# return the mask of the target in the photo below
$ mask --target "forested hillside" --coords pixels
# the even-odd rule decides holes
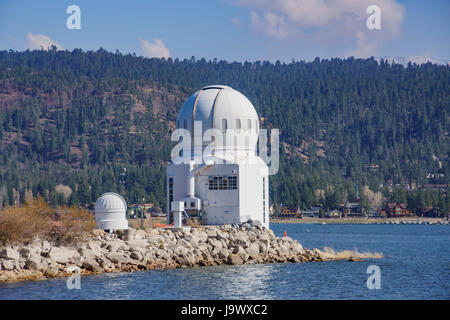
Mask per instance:
[[[449,171],[449,147],[450,67],[429,64],[404,66],[367,59],[336,59],[284,64],[277,62],[230,63],[225,61],[150,59],[101,50],[95,51],[0,51],[0,205],[24,200],[32,196],[41,195],[51,203],[88,204],[105,191],[121,192],[131,204],[145,197],[147,201],[165,206],[165,166],[170,159],[170,135],[177,112],[186,98],[201,87],[212,84],[229,85],[248,97],[264,120],[263,127],[280,129],[280,172],[270,180],[272,203],[298,205],[303,208],[322,203],[331,208],[346,200],[353,200],[356,183],[363,198],[380,192],[386,200],[405,202],[412,208],[428,205],[438,206],[447,213],[450,204],[443,191],[425,191],[422,186],[428,184],[448,184]]]

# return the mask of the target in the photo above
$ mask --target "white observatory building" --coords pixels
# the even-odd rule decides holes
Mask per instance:
[[[167,167],[167,219],[169,224],[174,222],[174,213],[183,210],[190,217],[196,217],[205,225],[216,225],[241,223],[250,219],[260,221],[267,229],[269,225],[268,167],[256,153],[259,131],[259,118],[253,105],[244,95],[228,86],[216,85],[205,87],[191,95],[180,109],[176,122],[177,129],[184,129],[191,134],[190,150],[182,150]]]
[[[125,200],[118,194],[109,192],[104,194],[95,202],[95,214],[96,226],[101,229],[111,231],[121,229],[128,229],[128,222],[126,218],[127,205]]]

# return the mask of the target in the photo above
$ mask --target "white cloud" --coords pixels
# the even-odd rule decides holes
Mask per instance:
[[[398,4],[396,0],[262,0],[236,0],[234,4],[248,9],[252,26],[257,30],[279,40],[300,38],[309,36],[316,40],[334,42],[351,41],[356,47],[345,53],[359,56],[368,56],[375,55],[376,51],[386,40],[395,38],[401,31],[401,26],[404,19],[405,9],[403,5]],[[374,4],[379,5],[381,13],[381,30],[367,30],[366,21],[369,16],[366,12],[367,7]]]
[[[285,20],[285,18],[281,15],[270,12],[266,12],[262,14],[261,18],[258,13],[253,11],[249,13],[252,25],[259,29],[263,29],[265,33],[272,37],[279,39],[283,39],[289,36],[289,27]]]
[[[64,50],[64,48],[57,42],[49,38],[48,36],[40,34],[32,34],[30,31],[27,35],[27,39],[26,48],[30,49],[31,50],[49,50],[51,46],[55,46],[58,50]]]
[[[170,52],[168,48],[167,48],[162,40],[155,38],[152,42],[139,38],[139,40],[141,43],[141,48],[145,56],[147,57],[154,58],[152,57],[159,58],[166,58],[166,59],[170,57]]]

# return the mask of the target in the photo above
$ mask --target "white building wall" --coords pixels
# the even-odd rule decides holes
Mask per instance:
[[[187,174],[189,169],[189,165],[185,164],[177,164],[171,163],[167,168],[166,187],[167,223],[170,223],[170,217],[169,212],[170,214],[169,187],[169,179],[172,178],[174,182],[173,185],[173,201],[182,201],[186,197],[187,193],[187,179],[188,175]]]
[[[261,158],[255,156],[251,156],[245,161],[242,160],[235,164],[216,164],[210,167],[204,169],[195,175],[195,197],[201,199],[202,205],[202,220],[204,224],[211,225],[218,225],[226,223],[231,224],[244,222],[250,219],[260,221],[264,226],[269,227],[269,221],[268,168]],[[170,164],[167,169],[167,179],[166,181],[168,217],[167,222],[170,223],[169,206],[170,206],[169,191],[169,178],[173,179],[173,201],[183,201],[187,195],[187,182],[189,170],[189,165],[185,164]],[[209,177],[215,176],[228,177],[233,176],[237,176],[237,189],[233,190],[209,190]],[[263,188],[263,176],[265,180],[264,189]]]
[[[267,227],[269,226],[268,213],[268,177],[267,179],[268,170],[267,165],[258,157],[253,156],[239,165],[240,195],[240,221],[244,222],[250,219],[260,221],[263,225]],[[263,207],[263,192],[265,193],[265,207]],[[263,176],[265,179],[265,185],[263,190]],[[264,210],[266,215],[264,218],[263,214]]]
[[[198,188],[195,189],[199,191],[197,196],[204,201],[201,202],[208,204],[203,206],[203,223],[211,225],[229,223],[239,223],[239,187],[238,166],[234,164],[219,164],[206,169],[201,172],[196,179],[198,183]],[[209,176],[238,176],[237,189],[233,190],[209,190]]]

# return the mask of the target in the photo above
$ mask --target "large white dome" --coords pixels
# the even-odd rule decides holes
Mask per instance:
[[[245,143],[238,143],[237,149],[244,149],[252,151],[255,149],[259,130],[259,122],[257,113],[253,105],[244,95],[228,86],[218,85],[213,85],[205,87],[191,95],[182,106],[179,112],[176,123],[176,127],[186,129],[193,135],[194,121],[201,121],[202,127],[201,132],[195,132],[195,135],[204,134],[207,129],[218,129],[224,136],[229,135],[240,138],[245,137]]]

